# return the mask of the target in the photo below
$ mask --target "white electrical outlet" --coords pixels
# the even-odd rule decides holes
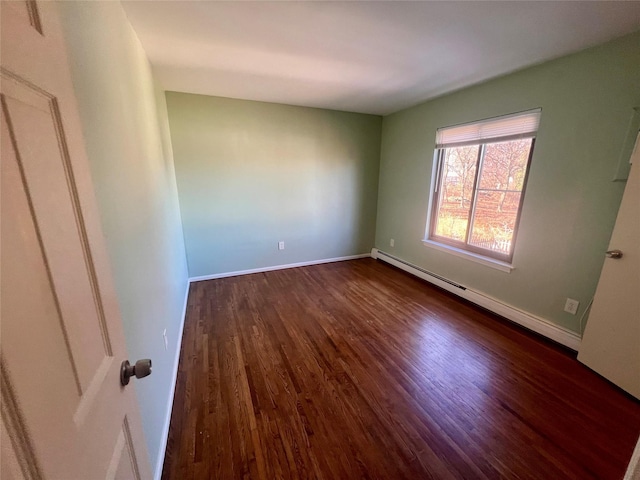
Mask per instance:
[[[573,315],[576,315],[579,305],[580,302],[577,300],[569,298],[567,298],[565,304],[564,311]]]
[[[390,239],[390,247],[394,247],[395,242],[394,239]]]
[[[278,249],[280,250],[284,250],[285,248],[285,243],[284,241],[280,241],[278,244]]]
[[[165,350],[168,350],[168,344],[167,331],[165,328],[163,332],[163,337]]]

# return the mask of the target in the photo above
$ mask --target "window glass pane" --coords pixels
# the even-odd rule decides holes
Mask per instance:
[[[532,139],[523,139],[514,141],[486,144],[481,174],[479,180],[479,189],[515,190],[521,191],[523,187],[526,170]]]
[[[510,253],[526,171],[532,140],[528,139],[487,144],[478,183],[478,190],[471,235],[469,239],[469,244],[503,254]]]
[[[516,222],[521,192],[478,191],[477,199],[472,232],[469,239],[469,244],[481,248],[508,255],[511,251],[512,240]]]
[[[473,187],[478,159],[479,145],[463,147],[449,148],[445,151],[440,180],[438,211],[436,217],[435,235],[461,241],[465,241],[473,196]]]

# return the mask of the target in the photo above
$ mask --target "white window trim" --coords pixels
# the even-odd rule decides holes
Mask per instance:
[[[452,246],[444,244],[425,238],[422,241],[425,246],[463,258],[503,272],[510,273],[515,267],[511,264],[492,258]]]
[[[483,265],[508,273],[510,273],[515,267],[510,263],[486,256],[447,244],[441,243],[429,238],[430,227],[432,219],[432,207],[434,199],[434,194],[435,184],[437,180],[438,158],[439,149],[444,148],[449,148],[451,145],[436,145],[433,156],[432,163],[432,171],[429,192],[429,202],[427,208],[427,218],[425,236],[422,241],[424,245]],[[524,137],[536,138],[540,120],[541,108],[530,110],[484,120],[477,122],[471,122],[459,125],[461,126],[526,115],[533,115],[537,117],[535,128],[535,132],[525,134]],[[455,126],[441,128],[436,131],[436,137],[438,137],[438,132],[449,129],[456,128]],[[498,138],[486,138],[480,141],[494,140],[495,141],[505,140]]]
[[[436,148],[432,162],[432,171],[429,194],[429,202],[427,210],[427,218],[425,236],[422,241],[424,245],[430,248],[457,256],[506,273],[510,273],[515,267],[511,264],[489,257],[485,256],[449,245],[445,244],[429,239],[429,229],[432,213],[431,207],[434,193],[434,185],[436,181],[437,160],[438,152]]]

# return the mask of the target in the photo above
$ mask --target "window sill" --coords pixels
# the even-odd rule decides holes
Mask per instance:
[[[451,246],[440,243],[427,239],[423,239],[423,244],[430,248],[445,252],[486,266],[492,268],[508,273],[510,273],[514,268],[511,264],[487,257],[471,252]]]

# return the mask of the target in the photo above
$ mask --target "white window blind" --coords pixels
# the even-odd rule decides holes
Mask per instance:
[[[522,138],[530,138],[535,136],[539,125],[541,109],[536,109],[525,112],[493,118],[476,122],[437,129],[436,138],[436,148],[443,148],[470,145],[491,141],[504,141]]]

